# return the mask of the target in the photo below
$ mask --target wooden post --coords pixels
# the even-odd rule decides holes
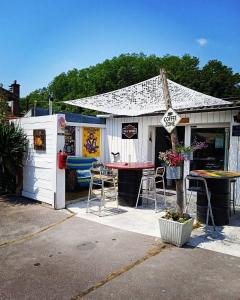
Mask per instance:
[[[164,69],[160,69],[160,76],[162,83],[163,97],[165,101],[166,107],[166,111],[170,108],[172,108],[171,98],[169,92],[166,74]],[[184,204],[183,197],[183,181],[181,178],[180,180],[176,180],[176,184],[177,206],[177,212],[181,214],[183,213],[183,208]],[[170,135],[172,147],[173,150],[175,150],[177,143],[178,145],[178,139],[177,130],[178,129],[174,128]]]

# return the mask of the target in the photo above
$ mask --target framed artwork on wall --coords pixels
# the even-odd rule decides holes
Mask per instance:
[[[44,129],[36,129],[38,130],[33,130],[34,145],[34,149],[37,150],[45,151],[46,149],[46,130]]]
[[[134,123],[122,123],[122,139],[138,139],[138,123],[136,122]]]

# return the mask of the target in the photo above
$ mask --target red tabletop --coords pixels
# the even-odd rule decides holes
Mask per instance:
[[[147,169],[154,168],[154,164],[152,163],[139,163],[135,162],[129,163],[119,162],[117,163],[108,163],[104,165],[107,167],[113,169],[122,169],[127,170],[127,169],[131,170],[138,169]]]
[[[191,172],[190,170],[190,175],[194,176],[198,176],[206,178],[217,179],[229,179],[233,178],[240,177],[240,172],[231,171],[217,170],[192,170]]]

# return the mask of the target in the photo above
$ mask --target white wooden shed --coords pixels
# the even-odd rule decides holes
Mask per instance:
[[[98,129],[100,137],[100,148],[98,160],[102,161],[104,160],[105,138],[105,121],[95,117],[90,117],[73,114],[62,114],[48,115],[48,111],[40,110],[35,111],[35,116],[29,113],[23,118],[17,119],[15,122],[21,126],[27,135],[29,143],[27,156],[24,163],[23,174],[23,186],[22,195],[29,198],[50,204],[54,209],[60,209],[65,207],[65,170],[58,167],[58,154],[60,150],[63,151],[65,144],[65,130],[66,126],[70,126],[74,128],[74,138],[75,136],[74,151],[76,156],[83,156],[83,130],[89,128]],[[34,137],[37,134],[42,135],[40,144],[36,145],[36,141]]]

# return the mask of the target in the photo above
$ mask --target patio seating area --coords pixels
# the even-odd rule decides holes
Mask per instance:
[[[106,204],[106,208],[102,217],[98,217],[98,202],[92,204],[92,209],[96,208],[96,212],[86,213],[87,203],[87,196],[79,201],[68,205],[67,208],[71,211],[75,213],[77,217],[113,227],[125,230],[155,237],[159,240],[160,234],[158,220],[165,212],[165,204],[163,194],[157,196],[158,212],[155,212],[155,201],[147,201],[143,196],[143,205],[137,208],[124,206],[119,205],[118,210],[115,201],[109,202]],[[208,228],[204,226],[194,229],[190,240],[187,245],[194,247],[198,247],[240,257],[240,211],[239,207],[236,207],[236,213],[231,217],[229,225],[223,226],[216,226],[216,231],[214,232],[211,227]],[[176,202],[176,196],[173,191],[167,190],[166,193],[166,200],[167,208],[175,208]],[[191,216],[196,216],[196,197],[194,194],[188,210]],[[96,197],[100,196],[101,192],[100,190],[95,190]]]

